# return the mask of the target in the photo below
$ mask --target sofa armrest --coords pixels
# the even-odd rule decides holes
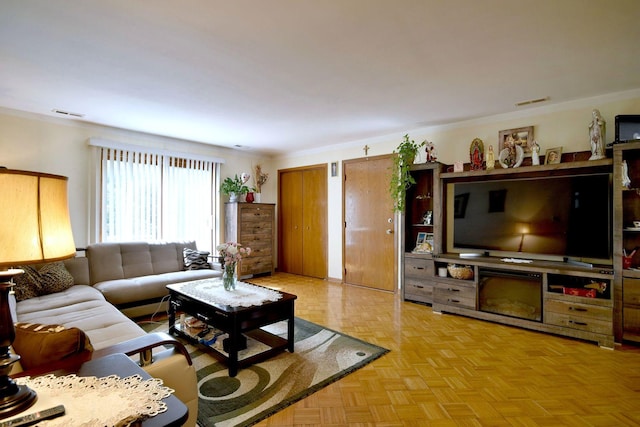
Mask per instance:
[[[166,333],[162,332],[152,333],[113,345],[93,352],[93,358],[103,357],[110,354],[117,353],[123,353],[129,356],[140,354],[140,362],[143,367],[151,363],[151,353],[154,348],[165,346],[171,346],[186,359],[189,365],[192,365],[192,360],[185,346],[178,340]]]

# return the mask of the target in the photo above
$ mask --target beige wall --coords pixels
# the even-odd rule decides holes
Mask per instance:
[[[426,139],[434,143],[437,148],[438,158],[442,163],[449,164],[459,160],[469,163],[469,148],[472,140],[477,137],[483,140],[486,149],[490,143],[497,152],[498,136],[500,130],[530,126],[534,126],[534,137],[541,146],[541,155],[549,148],[563,147],[563,152],[590,151],[588,128],[594,107],[599,109],[607,124],[605,141],[609,142],[614,139],[614,117],[620,114],[640,114],[640,90],[574,101],[554,106],[525,109],[516,113],[490,117],[444,126],[438,126],[416,129],[392,135],[340,145],[324,149],[293,153],[275,159],[275,168],[280,169],[313,164],[326,163],[329,168],[331,162],[364,157],[363,146],[369,145],[369,155],[378,155],[391,153],[402,140],[403,134],[408,133],[410,138],[418,142]],[[329,277],[338,279],[342,278],[342,182],[340,177],[335,178],[328,176],[329,260]],[[343,172],[341,163],[338,171]]]
[[[124,130],[89,124],[73,120],[67,120],[31,114],[5,109],[0,110],[0,165],[13,169],[28,170],[63,175],[69,177],[69,201],[74,238],[77,248],[96,241],[95,222],[92,217],[92,179],[94,175],[92,149],[88,144],[89,138],[97,138],[126,144],[139,145],[160,150],[167,150],[223,158],[226,162],[221,168],[221,178],[246,171],[251,173],[252,165],[261,162],[268,173],[272,170],[271,159],[248,152],[229,149]],[[263,202],[272,202],[276,200],[275,179],[270,179],[264,187]]]
[[[606,141],[612,141],[614,133],[614,117],[619,114],[640,114],[640,90],[586,99],[555,106],[525,109],[517,113],[484,118],[450,125],[407,130],[396,134],[301,152],[292,152],[274,159],[250,152],[229,149],[78,122],[23,113],[0,108],[0,165],[11,168],[39,171],[69,176],[70,204],[76,246],[83,246],[92,241],[91,213],[91,150],[87,144],[88,138],[100,138],[123,143],[224,158],[226,162],[221,171],[222,178],[250,170],[256,162],[262,163],[270,178],[263,190],[263,201],[276,203],[277,199],[277,170],[308,165],[338,163],[341,175],[343,160],[364,157],[363,146],[369,145],[369,156],[392,153],[406,132],[417,142],[427,139],[436,145],[440,162],[449,164],[459,160],[468,162],[470,142],[477,137],[497,149],[498,133],[501,130],[534,125],[534,133],[544,153],[546,149],[561,146],[565,152],[585,151],[590,149],[587,127],[591,119],[591,111],[598,107],[607,123]],[[328,176],[328,229],[329,277],[339,279],[342,271],[342,177]]]

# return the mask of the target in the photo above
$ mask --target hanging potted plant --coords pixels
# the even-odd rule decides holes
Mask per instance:
[[[392,170],[389,191],[394,204],[394,211],[400,212],[404,212],[405,208],[405,197],[406,191],[415,181],[410,173],[410,168],[414,160],[420,149],[426,145],[426,141],[419,143],[409,139],[408,133],[406,134],[403,141],[392,153],[397,155],[393,159]]]
[[[229,202],[233,203],[237,201],[238,196],[248,193],[249,190],[244,181],[236,174],[233,178],[228,177],[222,182],[221,186],[221,190],[223,194],[229,196]]]

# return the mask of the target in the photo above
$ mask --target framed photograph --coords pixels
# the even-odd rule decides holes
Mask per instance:
[[[533,141],[533,126],[518,128],[499,131],[499,136],[498,153],[500,153],[505,147],[508,140],[512,138],[515,145],[521,146],[525,157],[531,156],[531,145]]]
[[[338,163],[336,162],[332,162],[331,165],[331,175],[332,177],[336,177],[338,174]]]
[[[545,159],[545,165],[552,164],[557,164],[561,163],[562,147],[557,147],[555,148],[548,149],[546,150]]]
[[[415,253],[433,253],[433,246],[434,238],[432,233],[419,232],[416,241],[416,245],[413,251]]]

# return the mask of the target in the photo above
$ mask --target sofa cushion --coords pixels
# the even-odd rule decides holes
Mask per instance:
[[[183,270],[183,248],[187,247],[195,250],[196,246],[194,241],[188,242],[154,243],[136,242],[114,243],[100,243],[89,245],[86,250],[86,254],[89,261],[89,267],[91,284],[112,280],[124,279]]]
[[[53,294],[33,298],[17,303],[16,314],[18,322],[25,322],[62,325],[68,328],[73,327],[79,328],[88,335],[92,344],[95,349],[101,349],[145,334],[144,330],[137,325],[112,305],[108,303],[100,292],[92,287],[83,285],[76,285],[66,290]]]
[[[54,262],[36,265],[21,266],[20,268],[24,270],[24,274],[16,276],[14,279],[15,285],[14,290],[18,301],[39,296],[62,291],[74,285],[74,278],[67,270],[63,262],[58,262]]]
[[[210,252],[206,251],[199,251],[187,248],[183,248],[184,268],[186,270],[194,270],[211,269],[211,266],[208,260]]]
[[[222,273],[217,270],[196,270],[172,272],[132,278],[106,281],[95,284],[94,288],[100,291],[109,302],[117,306],[122,306],[137,301],[159,300],[168,295],[168,291],[165,286],[169,284],[215,277],[220,277]]]
[[[24,369],[31,369],[49,363],[58,361],[77,354],[84,354],[88,357],[93,351],[93,348],[87,335],[81,330],[75,327],[67,328],[61,325],[45,325],[34,323],[16,323],[15,328],[15,339],[12,344],[15,352],[21,356],[21,364]]]

